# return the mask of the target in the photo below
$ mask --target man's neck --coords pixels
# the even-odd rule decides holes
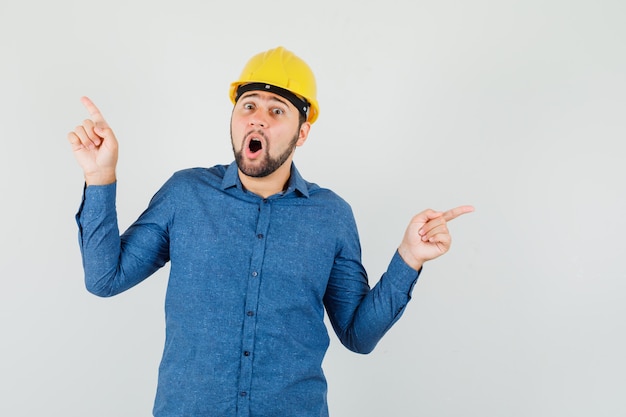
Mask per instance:
[[[291,163],[284,163],[281,167],[271,174],[265,177],[253,177],[245,175],[241,170],[238,170],[239,177],[244,189],[257,195],[263,198],[266,198],[281,192],[286,188],[290,177],[291,169]]]

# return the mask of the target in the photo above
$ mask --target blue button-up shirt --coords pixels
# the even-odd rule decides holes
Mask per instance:
[[[171,262],[165,305],[166,321],[166,340],[159,373],[154,415],[160,417],[183,416],[261,416],[266,417],[327,416],[326,383],[321,366],[329,341],[324,319],[324,307],[338,337],[347,348],[360,353],[370,352],[384,334],[400,316],[409,299],[418,274],[395,253],[386,272],[374,288],[370,289],[361,258],[359,238],[350,206],[333,192],[305,181],[293,165],[287,190],[266,199],[247,192],[240,183],[236,163],[232,165],[190,169],[175,173],[155,195],[146,210],[123,235],[119,235],[115,205],[116,185],[86,187],[77,219],[87,289],[98,296],[111,296],[133,287],[165,264]]]

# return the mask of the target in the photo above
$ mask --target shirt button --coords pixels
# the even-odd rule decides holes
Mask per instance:
[[[243,355],[244,353],[244,357],[245,355],[246,357],[250,356],[250,352],[248,351],[244,351]]]
[[[240,391],[240,395],[241,397],[245,397],[247,396],[247,392],[243,391],[241,393]]]
[[[251,275],[254,277],[256,277],[258,275],[257,271],[253,271]]]
[[[248,314],[246,315],[250,317],[254,316],[254,312],[253,311],[249,311],[245,314]]]
[[[258,234],[257,237],[259,239],[263,239],[264,235],[262,234]]]

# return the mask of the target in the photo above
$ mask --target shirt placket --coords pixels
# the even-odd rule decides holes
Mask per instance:
[[[262,275],[262,268],[265,255],[266,239],[271,213],[271,204],[269,200],[265,199],[259,203],[259,214],[254,237],[253,248],[249,272],[245,304],[240,362],[240,375],[237,414],[238,417],[250,417],[250,400],[252,395],[251,388],[252,376],[254,371],[253,364],[255,353],[255,339],[257,323],[257,313],[259,294]]]

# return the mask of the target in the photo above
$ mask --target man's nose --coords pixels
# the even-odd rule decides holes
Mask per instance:
[[[255,113],[251,115],[249,122],[250,126],[258,126],[264,128],[268,127],[268,121],[267,117],[261,110],[254,112]]]

